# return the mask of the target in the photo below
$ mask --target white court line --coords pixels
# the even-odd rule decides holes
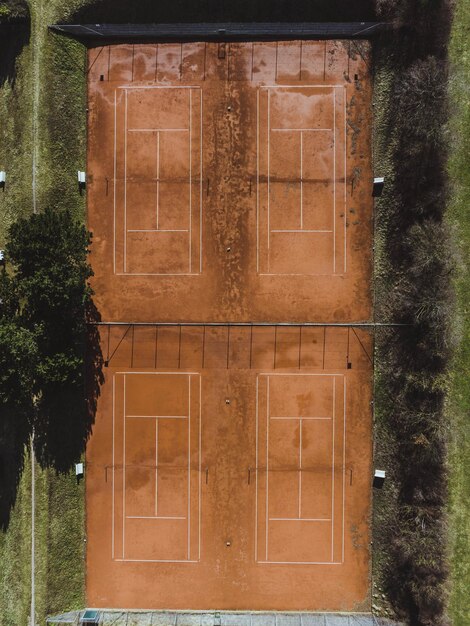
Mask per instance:
[[[333,275],[330,273],[324,273],[320,274],[316,273],[315,274],[295,273],[284,273],[276,272],[278,273],[270,272],[272,273],[266,272],[262,273],[259,273],[260,276],[318,276],[327,276],[331,277]],[[346,274],[341,273],[341,274],[337,273],[333,276],[336,277],[342,277]],[[182,274],[174,274],[179,276]]]
[[[112,560],[115,556],[115,376],[113,376],[113,389],[112,412],[112,435],[113,439],[112,444]]]
[[[198,273],[202,273],[202,227],[203,201],[202,178],[203,146],[202,126],[203,116],[203,109],[202,90],[200,86],[180,86],[163,85],[159,86],[121,86],[117,88],[125,90],[126,98],[125,125],[125,141],[124,158],[125,162],[124,189],[124,272],[116,272],[116,259],[114,259],[114,274],[120,276],[130,275],[135,276],[193,276]],[[157,132],[158,140],[158,168],[160,163],[160,132],[189,132],[190,141],[189,156],[189,229],[159,229],[159,198],[160,176],[157,172],[157,229],[127,229],[127,132]],[[189,233],[188,242],[189,254],[189,272],[128,272],[127,263],[127,236],[128,232],[176,232]],[[189,128],[128,128],[128,92],[136,89],[189,89],[189,104],[190,108],[189,119]],[[192,154],[192,92],[195,88],[199,90],[201,107],[200,116],[200,178],[199,183],[200,189],[199,194],[200,198],[199,243],[199,272],[194,271],[192,258],[193,248],[192,235],[193,221],[192,176],[193,163]],[[116,258],[116,218],[115,216],[114,232],[115,231],[114,255]],[[117,116],[115,112],[115,143],[117,134]],[[115,147],[115,166],[117,169],[117,151]],[[115,205],[117,194],[115,189]],[[116,185],[116,172],[115,174],[115,187]]]
[[[266,411],[266,424],[267,422],[266,431],[266,530],[266,547],[265,551],[266,555],[266,560],[268,560],[268,539],[269,517],[269,425],[270,389],[270,378],[271,377],[267,376],[267,387],[266,394],[267,392]]]
[[[336,271],[336,161],[336,89],[344,89],[344,85],[265,85],[258,88],[257,97],[257,273],[261,276],[305,276],[305,273],[283,273],[270,271],[270,237],[272,233],[286,233],[290,232],[297,233],[307,232],[314,233],[333,233],[333,272],[322,274],[313,273],[309,275],[322,276],[343,276]],[[270,230],[270,131],[283,132],[300,132],[301,138],[300,211],[300,230],[294,229],[290,230],[278,229]],[[333,187],[333,230],[303,230],[303,132],[317,132],[315,131],[333,132]],[[284,128],[270,128],[270,98],[272,91],[283,93],[300,88],[317,89],[330,91],[333,97],[333,111],[334,121],[333,128],[312,128],[308,127]],[[267,180],[267,227],[268,233],[267,252],[267,272],[260,272],[259,261],[259,249],[260,245],[259,236],[260,225],[259,220],[259,157],[260,147],[259,142],[260,92],[261,88],[267,90],[268,102],[268,126],[267,130],[268,136],[267,140],[268,152],[267,159],[268,163]],[[345,238],[344,246],[346,246],[346,236]],[[346,181],[343,186],[346,188]],[[344,222],[346,226],[346,217]]]
[[[201,376],[199,376],[199,438],[198,442],[199,446],[198,455],[199,466],[198,501],[198,561],[201,557],[201,521],[202,499],[201,473],[202,459],[202,385]]]
[[[199,210],[199,257],[199,273],[202,273],[202,240],[203,218],[203,149],[203,99],[202,90],[200,87],[200,157],[200,166],[199,168],[200,172],[199,189],[200,205]]]
[[[331,522],[331,519],[323,518],[303,518],[299,517],[301,518],[269,518],[270,521],[297,521],[316,522]]]
[[[138,371],[132,370],[134,371],[122,371],[116,372],[116,374],[129,375],[139,375],[143,374],[148,375],[154,375],[159,376],[164,375],[187,376],[190,374],[193,375],[200,375],[200,372],[176,372],[166,371],[162,372],[158,371],[159,372],[147,371]]]
[[[259,378],[257,375],[256,380],[256,400],[255,423],[256,430],[255,463],[255,475],[256,489],[255,512],[255,561],[259,560],[258,559],[258,444],[259,435],[258,432],[258,423],[259,401]]]
[[[300,229],[303,230],[303,132],[300,132]]]
[[[157,230],[159,230],[159,207],[160,185],[160,131],[157,134],[157,191],[156,196],[157,194],[156,203],[156,218]]]
[[[125,510],[126,472],[126,422],[125,418],[126,412],[126,375],[123,378],[123,494],[122,498],[123,500],[122,523],[122,557],[124,560],[125,554]]]
[[[261,89],[270,89],[281,90],[302,89],[307,88],[322,89],[324,90],[329,89],[340,88],[344,88],[344,84],[324,85],[326,84],[320,85],[262,85],[258,87]]]
[[[148,85],[136,86],[122,85],[117,87],[117,89],[122,89],[127,91],[131,91],[147,89],[177,89],[181,90],[182,89],[190,89],[201,88],[197,86],[185,85]]]
[[[156,515],[154,516],[126,516],[126,519],[144,519],[163,520],[186,520],[187,518],[183,516],[160,516]]]
[[[129,418],[158,419],[187,419],[188,417],[189,416],[169,415],[127,415],[124,417]]]
[[[332,412],[333,416],[332,425],[332,510],[331,517],[332,521],[331,526],[331,561],[335,560],[334,559],[334,512],[335,500],[334,502],[335,494],[335,451],[335,423],[336,395],[336,380],[337,379],[333,378],[333,403]]]
[[[333,562],[329,561],[329,562],[305,561],[258,561],[259,564],[270,564],[274,565],[278,564],[293,565],[342,565],[342,562]]]
[[[115,559],[116,562],[124,562],[145,563],[198,563],[198,560],[176,559],[132,559],[126,558],[128,559]]]
[[[297,377],[316,376],[328,378],[331,377],[339,377],[344,378],[344,374],[326,373],[328,374],[306,373],[299,374],[295,373],[282,372],[278,373],[264,372],[260,372],[258,376],[264,376],[268,377],[277,376],[295,376]]]
[[[301,506],[302,484],[302,417],[299,420],[299,482],[298,486],[299,490],[298,505],[298,517],[300,520],[302,516],[301,513]]]
[[[189,158],[189,272],[192,273],[192,90],[189,90]]]
[[[155,516],[158,516],[158,429],[159,423],[158,418],[155,421]]]
[[[347,119],[346,96],[347,96],[346,87],[345,87],[343,92],[344,110],[344,274],[347,270],[347,230],[346,226],[347,216]]]
[[[257,145],[257,175],[256,182],[257,188],[256,195],[256,224],[257,232],[256,230],[257,240],[257,271],[259,274],[259,231],[260,227],[259,218],[259,160],[260,155],[259,152],[259,148],[260,120],[259,122],[260,114],[260,91],[258,88],[257,93],[257,133],[256,137]]]
[[[345,528],[345,461],[346,439],[346,386],[347,380],[344,376],[343,383],[343,495],[343,501],[342,536],[342,561],[344,564],[344,560]]]
[[[333,141],[333,273],[336,273],[336,94],[333,90],[333,116],[334,120]]]
[[[128,129],[128,132],[187,132],[191,129],[185,128],[131,128],[133,129]]]
[[[136,562],[143,562],[194,563],[200,561],[201,547],[201,497],[202,431],[201,413],[202,401],[202,384],[200,372],[133,372],[116,372],[113,381],[113,406],[115,399],[115,386],[114,381],[116,375],[123,375],[124,383],[123,416],[123,511],[123,558],[118,558],[113,557],[115,561]],[[125,488],[126,452],[126,417],[140,417],[156,419],[158,424],[158,419],[166,419],[179,418],[188,419],[188,517],[178,516],[131,516],[125,515]],[[191,406],[191,375],[197,375],[199,379],[199,449],[198,453],[199,457],[199,510],[198,514],[199,520],[199,550],[199,558],[196,560],[190,558],[190,554],[191,548],[190,543],[191,521],[190,523],[191,509],[191,486],[190,482],[191,476],[190,472],[191,450],[191,429],[190,425],[191,415],[185,416],[129,416],[125,414],[126,400],[126,375],[137,375],[175,375],[188,377],[188,408],[190,414]],[[125,531],[124,529],[125,519],[149,519],[188,520],[188,559],[181,560],[175,559],[131,559],[125,558],[124,543]],[[115,462],[114,457],[115,435],[113,431],[113,474]],[[158,457],[156,457],[156,466],[158,466]],[[158,436],[156,432],[156,441]]]
[[[131,274],[129,273],[117,272],[116,275],[121,276],[130,276],[128,277],[137,276],[180,276],[178,277],[185,276],[193,276],[196,274],[194,273],[183,272],[179,273],[164,273],[160,272],[160,273],[157,272],[153,273],[135,272]]]
[[[191,556],[191,547],[190,543],[191,535],[191,471],[190,467],[191,455],[191,376],[188,376],[188,411],[189,415],[188,424],[188,488],[188,519],[187,523],[188,533],[187,555],[188,561]]]
[[[133,232],[167,232],[182,233],[186,233],[190,232],[189,229],[162,229],[156,228],[158,229],[128,229],[127,231],[128,233]]]
[[[330,132],[334,129],[328,128],[272,128],[271,131],[280,132]]]
[[[293,416],[273,416],[269,418],[272,420],[330,420],[333,418],[329,417],[314,417],[308,416],[304,417],[304,416],[299,417]]]
[[[268,253],[267,257],[268,265],[268,273],[270,269],[270,99],[271,91],[268,91],[268,104],[267,145],[268,152],[267,157],[267,213],[268,211],[267,220],[267,243]]]
[[[114,176],[113,187],[114,191],[113,212],[113,264],[114,274],[116,274],[116,196],[117,162],[117,90],[115,90],[114,97]]]
[[[272,232],[270,233],[330,233],[333,231],[331,230],[324,230],[302,229],[274,229],[270,231]]]
[[[267,555],[265,561],[257,560],[260,564],[336,565],[344,563],[344,554],[345,546],[344,542],[345,526],[345,493],[344,482],[346,434],[346,377],[342,374],[325,374],[307,373],[303,374],[293,373],[269,373],[266,372],[258,374],[256,382],[257,387],[256,408],[256,467],[258,467],[258,413],[259,401],[258,394],[259,376],[265,376],[269,386],[269,380],[271,376],[294,376],[298,377],[315,376],[327,378],[333,378],[333,418],[325,418],[282,416],[278,416],[268,417],[271,419],[333,419],[332,432],[333,447],[332,452],[332,515],[331,519],[319,518],[276,518],[270,518],[267,515],[269,521],[295,521],[330,522],[332,529],[332,560],[328,562],[302,561],[269,561]],[[336,378],[343,378],[344,399],[343,414],[343,492],[342,497],[343,501],[342,512],[342,561],[334,561],[334,499],[335,495],[334,488],[334,482],[335,468],[334,464],[335,454],[335,439],[336,387]],[[258,494],[258,488],[256,494],[255,522],[256,532],[258,531],[257,516]],[[267,445],[266,473],[268,478],[269,469],[268,458],[268,438]],[[255,555],[257,558],[257,535],[255,535]],[[269,415],[268,396],[267,398],[267,415]],[[269,433],[269,419],[268,422],[266,432]],[[267,487],[266,497],[268,495],[268,481],[266,481]]]
[[[128,105],[127,90],[125,93],[125,120],[124,141],[125,145],[124,152],[124,273],[128,272],[127,271],[127,127]]]

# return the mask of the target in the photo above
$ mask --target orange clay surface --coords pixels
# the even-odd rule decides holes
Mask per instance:
[[[89,54],[89,174],[88,179],[89,225],[94,235],[92,250],[97,305],[105,321],[346,321],[370,319],[371,309],[370,295],[372,184],[370,144],[371,88],[367,65],[368,45],[362,42],[296,42],[277,43],[123,45],[92,49]]]
[[[143,609],[370,610],[371,355],[373,338],[364,330],[324,327],[175,327],[123,325],[101,327],[102,349],[107,365],[94,431],[87,450],[87,600],[88,606]],[[366,67],[367,47],[359,42],[295,42],[283,43],[114,46],[89,51],[89,224],[94,234],[92,258],[97,305],[104,321],[348,321],[370,317],[371,184],[369,132],[370,85]]]

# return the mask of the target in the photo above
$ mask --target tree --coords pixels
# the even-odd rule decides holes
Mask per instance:
[[[30,429],[34,431],[34,447],[38,460],[43,467],[53,467],[60,472],[65,472],[81,457],[91,429],[101,378],[102,360],[96,331],[88,332],[87,321],[93,314],[92,291],[88,282],[93,273],[87,259],[91,235],[69,211],[56,211],[47,208],[43,213],[19,220],[11,226],[6,247],[6,258],[11,271],[11,278],[4,273],[2,288],[6,295],[4,306],[6,324],[14,324],[35,343],[34,369],[29,390]],[[86,367],[87,355],[91,356],[88,373]],[[0,385],[7,384],[1,378]]]
[[[27,3],[23,0],[0,0],[0,23],[4,21],[9,21],[26,19],[29,15],[29,11]]]
[[[29,330],[21,327],[15,318],[17,303],[12,287],[12,283],[4,270],[0,274],[0,486],[0,528],[5,529],[8,523],[10,509],[14,505],[17,489],[24,463],[25,446],[29,439],[33,424],[35,412],[33,387],[34,373],[37,363],[37,347],[35,335]]]

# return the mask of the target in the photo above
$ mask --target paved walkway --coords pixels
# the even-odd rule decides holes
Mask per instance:
[[[198,613],[180,612],[139,612],[101,611],[98,624],[102,626],[402,626],[397,622],[363,613],[359,614],[283,613],[256,613],[202,612]],[[49,618],[47,623],[79,625],[82,612],[73,612]]]

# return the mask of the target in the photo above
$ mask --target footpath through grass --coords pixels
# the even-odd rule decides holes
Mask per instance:
[[[460,346],[456,354],[448,412],[453,425],[453,434],[450,459],[450,479],[451,501],[450,505],[452,590],[450,609],[453,626],[468,626],[470,622],[470,559],[469,555],[470,537],[470,314],[470,220],[469,216],[470,198],[470,93],[468,81],[470,74],[470,3],[466,0],[457,0],[450,47],[451,74],[450,83],[452,114],[450,130],[452,150],[449,168],[452,190],[449,218],[454,227],[459,247],[459,265],[456,283],[457,303],[457,331],[460,336]]]

